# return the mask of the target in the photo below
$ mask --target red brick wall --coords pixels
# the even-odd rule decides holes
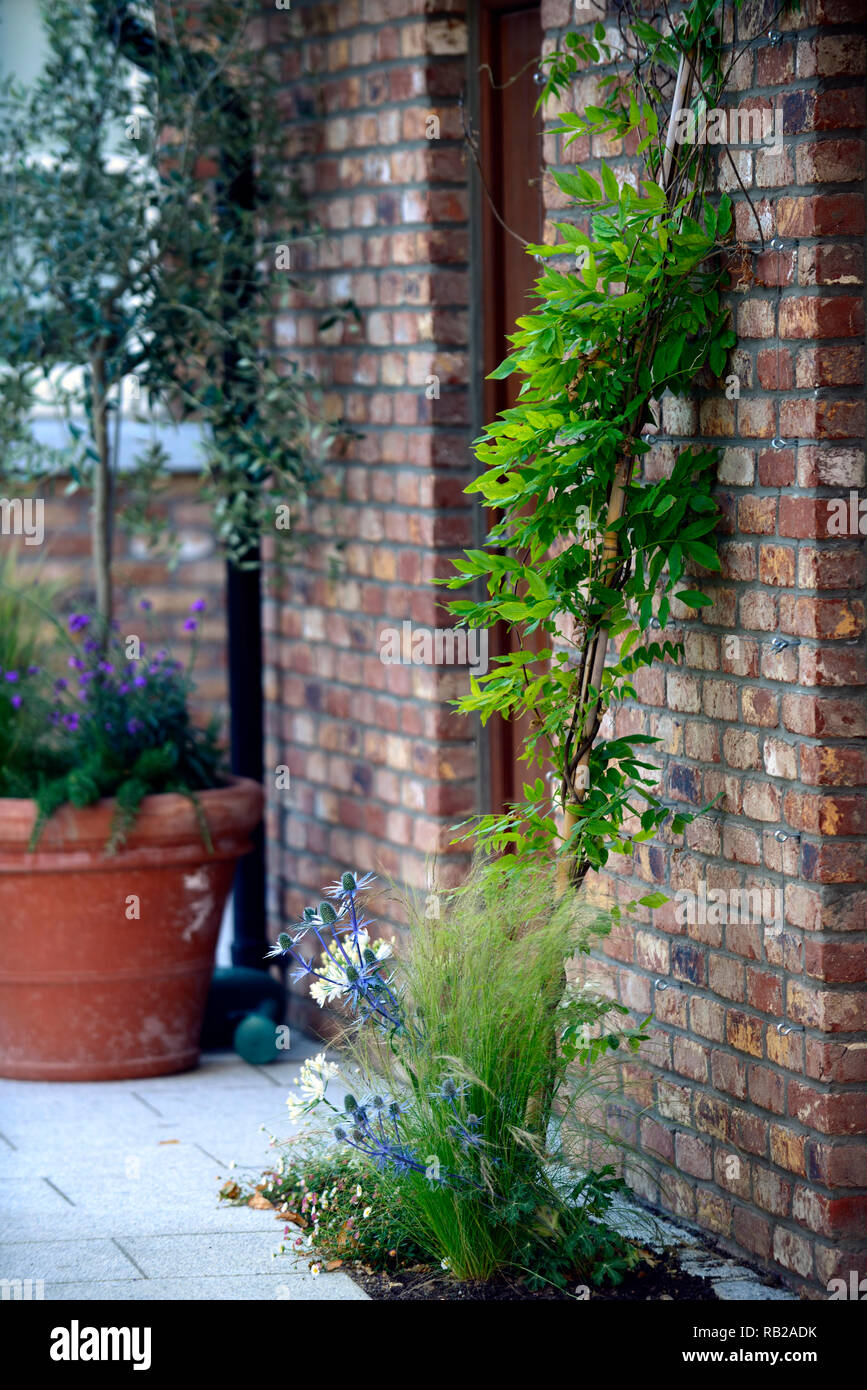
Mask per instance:
[[[431,628],[445,625],[431,579],[451,571],[446,557],[473,541],[473,512],[463,492],[471,473],[470,432],[468,166],[461,142],[459,97],[466,84],[467,32],[461,4],[411,0],[317,0],[267,17],[268,48],[280,56],[286,81],[287,149],[303,153],[308,192],[325,232],[321,240],[293,247],[293,263],[313,277],[314,294],[288,296],[275,324],[276,345],[311,365],[328,391],[325,408],[355,430],[330,469],[318,499],[297,525],[319,538],[297,567],[272,576],[277,590],[266,606],[268,707],[266,770],[288,765],[292,785],[272,795],[268,812],[269,891],[273,917],[295,914],[345,867],[372,870],[415,888],[424,885],[427,859],[437,853],[459,869],[466,857],[449,850],[450,826],[477,806],[477,752],[473,725],[452,715],[448,702],[467,681],[454,667],[382,665],[379,632],[407,621]],[[323,307],[352,298],[362,321],[316,333]],[[439,378],[440,399],[427,399],[426,383]],[[426,138],[431,116],[439,119],[439,138]],[[399,920],[396,907],[382,903],[385,919]]]
[[[658,736],[662,793],[669,802],[700,806],[723,793],[714,813],[697,819],[680,839],[670,836],[611,866],[601,885],[625,901],[648,882],[674,892],[760,887],[780,891],[784,912],[779,928],[759,922],[680,923],[674,900],[609,938],[597,977],[639,1014],[654,1010],[653,1042],[631,1078],[641,1111],[620,1118],[624,1131],[654,1163],[631,1172],[635,1189],[817,1293],[833,1277],[866,1270],[867,1199],[865,989],[867,974],[866,748],[863,537],[829,537],[829,501],[864,487],[864,42],[858,0],[805,0],[798,15],[773,20],[779,43],[767,39],[775,4],[744,4],[737,22],[738,59],[726,105],[783,105],[783,150],[740,150],[737,168],[759,214],[766,243],[779,236],[781,249],[763,248],[745,194],[727,170],[719,176],[737,206],[737,237],[747,247],[752,279],[730,295],[740,341],[728,370],[740,378],[739,400],[715,390],[698,393],[695,402],[663,401],[662,434],[647,463],[650,477],[668,469],[676,442],[696,438],[719,444],[722,576],[707,587],[715,602],[697,618],[680,608],[667,635],[683,635],[684,665],[645,672],[639,687],[642,703],[617,713],[616,733],[639,729]],[[597,141],[565,151],[549,133],[545,155],[552,164],[578,160],[593,171],[603,153],[624,173],[636,160]],[[571,19],[570,0],[543,0],[549,43]],[[575,81],[578,107],[593,101],[594,76],[584,73]],[[547,189],[549,216],[558,216],[565,201],[552,182]],[[797,642],[775,652],[775,637]]]

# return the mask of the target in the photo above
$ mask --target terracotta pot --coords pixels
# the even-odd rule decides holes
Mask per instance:
[[[201,1026],[219,930],[237,859],[250,849],[250,834],[262,818],[263,790],[257,782],[235,778],[229,786],[199,793],[215,849],[208,854],[190,800],[177,794],[147,796],[126,845],[115,855],[104,854],[114,803],[110,799],[81,810],[66,806],[48,821],[35,852],[26,849],[37,810],[31,800],[0,799],[0,1076],[32,1079],[75,1080],[136,1078],[182,1071],[197,1065]]]

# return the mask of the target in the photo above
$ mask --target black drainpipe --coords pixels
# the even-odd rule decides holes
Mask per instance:
[[[240,569],[229,562],[226,567],[231,753],[231,766],[234,774],[261,780],[263,773],[264,743],[263,712],[261,590],[259,569]],[[233,889],[234,934],[232,948],[232,965],[265,969],[266,938],[265,857],[264,827],[260,826],[254,834],[252,851],[238,862]]]

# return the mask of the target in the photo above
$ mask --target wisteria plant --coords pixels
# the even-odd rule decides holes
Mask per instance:
[[[646,1033],[618,1026],[625,1008],[576,983],[561,997],[564,967],[586,955],[609,923],[598,911],[557,895],[553,872],[528,868],[506,875],[481,862],[462,887],[441,896],[439,917],[431,920],[408,902],[409,924],[401,948],[374,938],[358,898],[373,878],[346,872],[275,946],[272,954],[294,960],[297,978],[308,978],[317,1003],[345,1011],[347,1024],[339,1066],[322,1055],[304,1065],[299,1091],[290,1098],[290,1116],[313,1126],[322,1153],[351,1154],[366,1187],[374,1178],[384,1207],[401,1213],[400,1232],[408,1247],[461,1278],[482,1279],[507,1268],[533,1280],[567,1286],[573,1278],[619,1281],[634,1255],[604,1218],[620,1184],[612,1164],[593,1165],[608,1140],[595,1120],[602,1091],[616,1084],[617,1058],[638,1048]],[[293,1161],[291,1148],[280,1189],[294,1194],[310,1158]],[[343,1231],[344,1258],[354,1246]],[[565,1161],[579,1160],[582,1176]]]

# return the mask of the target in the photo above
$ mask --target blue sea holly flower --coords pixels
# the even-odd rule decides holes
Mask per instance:
[[[452,1105],[465,1094],[468,1088],[468,1084],[464,1082],[457,1084],[451,1077],[445,1077],[441,1084],[432,1094],[436,1098],[444,1099]]]
[[[329,885],[325,890],[328,896],[334,898],[344,898],[365,890],[370,884],[376,881],[376,876],[371,872],[361,875],[356,871],[352,872],[346,871],[339,881]]]

